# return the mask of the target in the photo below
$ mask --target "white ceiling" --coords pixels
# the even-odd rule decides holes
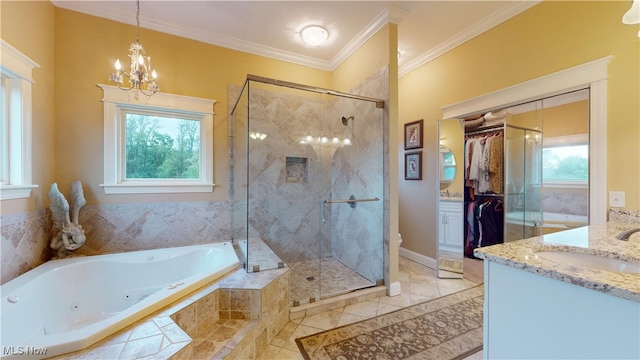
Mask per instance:
[[[161,1],[142,0],[140,7],[140,27],[196,40],[211,44],[326,70],[332,70],[389,21],[398,23],[399,70],[401,76],[434,58],[529,8],[535,5],[540,1],[521,0],[515,1],[501,0],[497,1],[323,1]],[[52,0],[55,6],[128,24],[136,25],[136,1],[126,0],[114,1],[94,0]],[[311,24],[324,26],[329,32],[329,39],[325,44],[315,47],[306,46],[299,37],[299,31],[304,27]],[[140,34],[140,41],[144,46],[144,29]],[[154,49],[147,49],[150,54]]]

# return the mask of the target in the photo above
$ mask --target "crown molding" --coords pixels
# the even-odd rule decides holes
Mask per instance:
[[[440,44],[426,52],[409,61],[399,68],[399,79],[405,75],[423,65],[435,59],[453,49],[485,32],[507,20],[525,11],[541,2],[542,1],[519,1],[481,20]]]
[[[393,6],[389,6],[384,9],[359,33],[331,60],[329,70],[333,70],[336,68],[359,48],[374,35],[385,26],[389,23],[397,24],[409,13]]]

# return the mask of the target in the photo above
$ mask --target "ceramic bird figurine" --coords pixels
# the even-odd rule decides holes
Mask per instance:
[[[81,182],[77,180],[72,183],[70,196],[71,202],[71,206],[57,187],[57,183],[52,184],[48,195],[50,202],[49,208],[50,208],[54,225],[59,231],[52,237],[50,247],[57,251],[58,258],[63,258],[67,256],[69,252],[77,249],[83,245],[86,240],[85,232],[79,222],[79,214],[80,210],[86,203]]]

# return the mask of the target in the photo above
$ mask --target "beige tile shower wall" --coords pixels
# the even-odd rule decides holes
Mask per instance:
[[[349,123],[352,141],[352,146],[337,149],[332,159],[332,197],[339,199],[347,199],[352,195],[358,198],[371,198],[378,197],[380,201],[356,203],[356,208],[352,208],[347,204],[336,204],[332,205],[331,220],[332,227],[331,246],[332,256],[372,282],[383,278],[383,260],[384,220],[383,206],[384,192],[384,158],[389,156],[385,152],[384,143],[383,110],[376,108],[375,104],[341,98],[337,98],[329,110],[324,113],[330,116],[324,121],[331,123],[337,121],[335,115],[354,115],[354,120]],[[359,88],[352,91],[352,93],[375,98],[386,98],[388,91],[386,68],[364,81]]]
[[[324,154],[318,146],[299,142],[308,135],[317,136],[326,133],[321,117],[322,104],[319,95],[301,96],[302,92],[290,93],[282,93],[275,85],[268,92],[256,86],[251,88],[249,103],[249,131],[262,133],[267,135],[264,140],[249,140],[249,213],[250,237],[261,237],[284,262],[294,262],[318,257],[317,233],[319,229],[320,207],[319,198],[328,193],[330,173],[322,170],[327,166]],[[292,182],[287,180],[287,157],[305,159],[307,170],[307,177],[302,181]]]
[[[87,239],[84,245],[74,253],[90,255],[192,245],[204,243],[227,241],[231,239],[230,230],[230,204],[226,202],[186,202],[182,203],[85,205],[80,212],[80,223],[84,228]],[[41,264],[50,259],[53,254],[49,247],[52,224],[49,209],[2,216],[0,231],[1,236],[2,268],[1,282],[4,283]]]
[[[332,96],[280,89],[276,86],[250,86],[249,113],[249,131],[268,135],[263,140],[249,139],[249,173],[249,237],[261,237],[281,259],[288,263],[318,258],[318,248],[323,257],[335,255],[334,246],[342,246],[335,243],[335,224],[331,220],[337,217],[331,214],[337,207],[325,204],[326,223],[320,224],[322,200],[339,197],[335,182],[347,183],[353,180],[353,184],[338,184],[341,189],[352,190],[359,197],[383,187],[385,177],[382,157],[386,155],[383,140],[384,128],[383,111],[371,103]],[[376,190],[382,201],[375,214],[362,205],[357,217],[351,217],[351,229],[366,228],[361,233],[345,232],[348,220],[343,219],[339,236],[345,236],[341,252],[345,254],[353,249],[353,237],[360,237],[358,244],[367,249],[366,256],[355,257],[352,251],[346,257],[352,263],[358,263],[374,279],[382,278],[382,230],[369,225],[385,223],[382,208],[383,195],[381,190]],[[353,93],[365,96],[384,99],[388,97],[387,68],[383,68],[356,88]],[[306,178],[302,181],[287,181],[287,157],[303,159],[306,163]],[[328,144],[318,146],[317,139],[321,136],[357,139],[356,144],[342,148]],[[342,125],[341,116],[355,116],[357,120],[347,126]],[[300,144],[310,134],[316,143]],[[370,153],[378,153],[375,165],[371,163]],[[379,239],[372,248],[369,239]],[[340,172],[340,179],[336,180],[336,171]],[[377,121],[362,120],[373,118]],[[318,232],[321,238],[318,245]]]

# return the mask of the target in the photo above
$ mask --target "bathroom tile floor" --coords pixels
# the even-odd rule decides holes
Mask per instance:
[[[296,338],[312,334],[386,313],[408,306],[452,293],[472,287],[478,284],[464,279],[438,279],[434,270],[400,256],[399,269],[399,280],[401,284],[401,294],[393,297],[386,296],[334,309],[321,313],[290,321],[286,325],[261,354],[258,359],[263,360],[274,360],[303,359],[295,343]],[[482,359],[482,351],[465,358],[469,360]]]
[[[334,295],[345,293],[354,290],[375,285],[334,258],[326,258],[290,263],[288,265],[291,270],[290,283],[290,301],[298,300],[300,304],[310,303],[309,298],[313,296],[316,300],[320,300],[320,293]],[[322,273],[321,277],[318,275]]]

